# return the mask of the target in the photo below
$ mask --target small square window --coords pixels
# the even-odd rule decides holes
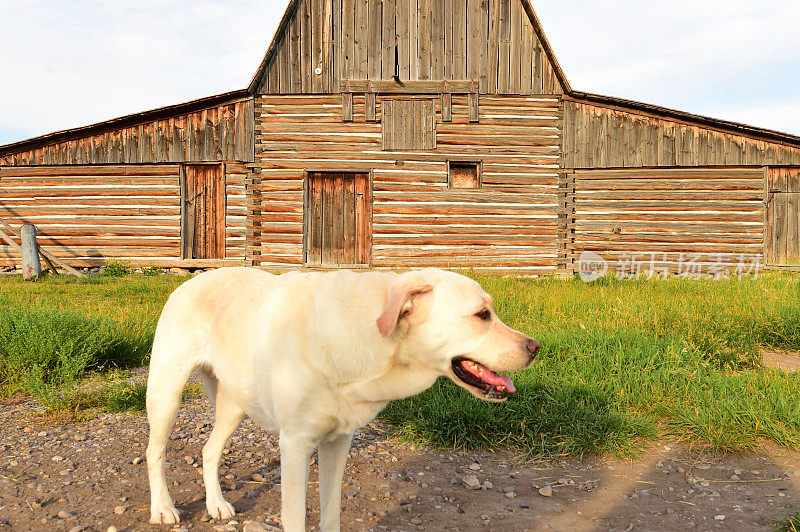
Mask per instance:
[[[477,189],[481,188],[481,180],[480,163],[474,162],[455,162],[451,161],[449,164],[449,188],[454,189]]]

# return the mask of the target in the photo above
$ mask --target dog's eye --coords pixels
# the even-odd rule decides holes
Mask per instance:
[[[475,316],[482,320],[487,321],[491,320],[491,313],[488,309],[484,309],[475,314]]]

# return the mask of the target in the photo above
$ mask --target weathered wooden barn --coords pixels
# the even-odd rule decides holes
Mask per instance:
[[[0,216],[14,227],[26,222],[38,225],[41,244],[74,266],[94,266],[115,259],[139,265],[202,267],[245,263],[272,269],[307,267],[359,267],[394,268],[433,266],[528,274],[572,272],[583,252],[592,251],[609,260],[679,271],[683,262],[732,267],[745,260],[776,268],[800,263],[800,137],[572,89],[528,0],[291,0],[258,71],[246,89],[0,146]],[[0,246],[0,264],[17,261],[13,248]]]

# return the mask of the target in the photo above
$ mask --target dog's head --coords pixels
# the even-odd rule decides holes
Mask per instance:
[[[383,337],[399,336],[401,356],[432,368],[467,390],[477,398],[488,401],[503,401],[516,390],[508,377],[497,373],[524,369],[531,364],[539,349],[539,343],[522,333],[509,328],[495,315],[492,298],[475,281],[455,273],[432,269],[401,274],[389,288],[384,308],[376,323]]]

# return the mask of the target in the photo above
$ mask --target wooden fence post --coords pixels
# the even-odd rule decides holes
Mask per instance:
[[[31,224],[26,224],[21,227],[22,256],[23,278],[28,279],[35,278],[41,275],[41,264],[39,258],[38,246],[36,240],[36,227]]]

